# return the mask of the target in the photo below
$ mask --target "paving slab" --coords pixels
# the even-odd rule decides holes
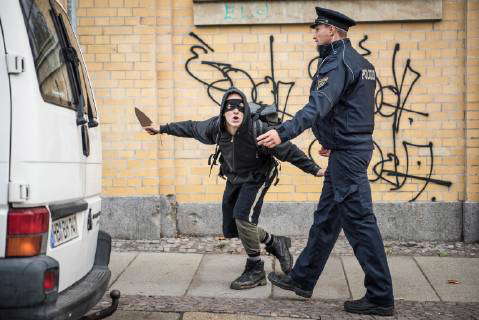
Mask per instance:
[[[184,295],[196,272],[201,261],[202,255],[198,254],[162,253],[141,253],[126,270],[120,277],[115,284],[115,288],[125,294],[150,295],[180,296]]]
[[[117,279],[119,276],[127,267],[138,255],[138,253],[136,252],[111,252],[110,259],[109,267],[111,271],[111,276],[109,285],[111,286]]]
[[[439,257],[415,257],[416,260],[423,271],[436,290],[443,301],[460,302],[479,302],[479,258],[461,258]],[[447,283],[451,280],[459,281],[455,284]]]
[[[276,317],[260,316],[240,314],[229,314],[198,312],[186,312],[183,316],[183,320],[294,320],[303,320],[298,318],[282,317]]]
[[[269,298],[271,291],[271,285],[268,280],[268,285],[245,290],[234,290],[230,289],[230,283],[235,279],[241,275],[244,270],[246,260],[246,256],[234,255],[217,255],[209,254],[204,256],[197,273],[188,291],[187,295],[191,296],[212,297],[237,298]],[[265,263],[265,268],[266,274],[272,271],[272,259],[269,257],[262,257]]]
[[[181,320],[181,313],[165,313],[151,312],[135,311],[131,311],[117,310],[112,316],[108,317],[108,320],[165,320]]]
[[[330,257],[321,275],[313,292],[312,299],[346,299],[350,298],[348,287],[344,274],[340,258],[336,257]],[[293,292],[281,289],[277,287],[273,287],[273,298],[303,299],[302,297],[298,296]],[[280,265],[276,261],[275,266],[276,272],[281,272]]]
[[[388,260],[393,283],[394,297],[396,300],[401,299],[412,301],[439,301],[439,297],[435,294],[434,290],[424,276],[412,257],[402,256],[395,256],[393,257],[388,257]],[[364,274],[360,266],[355,257],[347,257],[342,257],[352,294],[354,299],[362,298],[366,291],[364,284]]]

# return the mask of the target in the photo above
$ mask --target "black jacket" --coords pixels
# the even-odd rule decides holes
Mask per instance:
[[[313,79],[310,91],[309,102],[295,114],[294,118],[285,122],[277,128],[280,137],[283,142],[295,137],[308,128],[312,128],[314,135],[325,148],[333,150],[373,150],[372,134],[374,129],[374,112],[376,79],[374,67],[352,47],[349,39],[344,39],[325,46],[326,50],[325,55]]]
[[[245,103],[245,110],[242,124],[234,136],[230,135],[226,130],[224,117],[226,96],[234,92],[240,94],[245,102],[248,101],[243,93],[237,89],[231,88],[225,93],[221,106],[220,115],[203,121],[189,121],[175,122],[160,126],[160,132],[175,136],[193,138],[205,144],[217,144],[221,153],[220,164],[220,174],[226,176],[231,183],[262,182],[270,173],[274,166],[273,156],[282,161],[288,161],[305,172],[315,175],[320,168],[295,145],[288,142],[280,145],[271,150],[257,146],[256,136],[270,129],[265,126],[257,127],[251,116],[249,106]]]

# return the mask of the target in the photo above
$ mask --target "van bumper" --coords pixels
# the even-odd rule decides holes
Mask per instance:
[[[10,276],[9,286],[4,285],[0,280],[0,319],[19,320],[48,320],[52,319],[59,320],[69,320],[78,319],[89,311],[103,296],[107,288],[111,275],[108,265],[111,251],[111,238],[107,233],[100,231],[98,235],[97,249],[94,266],[86,276],[67,289],[56,295],[54,301],[43,293],[43,272],[58,263],[53,258],[43,256],[29,258],[5,259],[0,260],[0,278],[8,279]],[[16,299],[2,299],[12,295],[12,291],[16,293],[14,297],[22,297],[23,303]],[[25,283],[32,283],[36,284],[25,289]],[[36,266],[33,268],[25,268],[29,266]],[[25,270],[21,274],[18,270]],[[44,298],[38,302],[40,296]],[[34,270],[28,273],[29,269]],[[22,265],[24,268],[18,269]]]

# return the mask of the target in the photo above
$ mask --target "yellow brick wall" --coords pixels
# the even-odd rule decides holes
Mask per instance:
[[[466,200],[471,201],[479,201],[479,0],[468,1],[467,8],[467,23],[466,62],[466,85],[467,89],[466,96],[466,144],[467,148],[466,161]]]
[[[105,194],[112,194],[122,196],[144,194],[158,194],[159,179],[158,140],[148,136],[139,130],[133,111],[133,106],[139,106],[155,120],[159,111],[157,93],[157,46],[156,5],[154,1],[135,1],[81,0],[78,5],[78,30],[88,68],[93,80],[97,103],[101,114],[103,145],[103,186]]]
[[[309,61],[317,55],[308,25],[197,27],[193,26],[193,6],[191,0],[80,0],[78,7],[78,30],[89,70],[92,76],[102,125],[104,170],[103,175],[103,191],[106,196],[175,194],[179,202],[208,202],[221,200],[224,182],[213,174],[210,178],[207,158],[215,149],[192,140],[162,136],[152,137],[141,131],[132,108],[137,105],[158,123],[186,120],[202,120],[217,114],[218,108],[208,96],[206,86],[190,76],[185,69],[185,64],[192,56],[191,47],[199,45],[206,49],[196,49],[200,59],[191,63],[191,71],[207,83],[219,79],[218,72],[197,61],[203,60],[229,63],[248,72],[257,83],[270,73],[270,57],[269,36],[274,36],[274,60],[276,80],[296,82],[289,98],[287,112],[294,113],[307,102],[310,83],[307,69]],[[399,42],[400,48],[396,55],[396,77],[400,84],[406,63],[410,58],[410,67],[421,75],[415,84],[403,108],[429,114],[425,116],[407,111],[401,113],[396,141],[396,155],[400,162],[397,171],[426,178],[433,163],[432,178],[453,183],[450,187],[429,183],[417,201],[464,201],[466,189],[469,201],[478,197],[477,122],[478,117],[477,82],[477,1],[466,2],[444,0],[443,20],[436,22],[362,23],[351,29],[349,36],[355,48],[364,53],[357,45],[366,34],[368,38],[363,45],[372,52],[367,58],[374,64],[383,87],[393,85],[392,59],[395,46]],[[305,174],[289,164],[283,164],[279,185],[271,189],[266,199],[270,201],[318,201],[322,180]],[[375,201],[407,201],[415,198],[426,183],[422,180],[408,177],[398,190],[389,190],[394,186],[380,179],[371,184]],[[393,150],[393,117],[377,115],[374,138],[386,159]],[[433,159],[429,155],[429,149],[412,147],[408,149],[409,165],[406,171],[406,154],[402,141],[423,145],[432,143]],[[309,131],[294,140],[305,152],[314,137]],[[414,77],[413,71],[407,71],[401,97],[402,103]],[[249,92],[251,87],[246,79],[236,75],[235,85]],[[398,102],[390,89],[382,89],[384,103]],[[259,95],[264,102],[272,102],[271,88],[262,88]],[[394,181],[384,170],[395,170],[391,161],[383,165],[382,178]],[[189,35],[192,30],[215,51],[208,50],[199,41]],[[381,113],[391,115],[394,110],[383,103]],[[380,160],[378,148],[371,163],[376,164]],[[326,166],[326,160],[313,156],[321,166]],[[470,16],[466,32],[465,13]],[[468,117],[466,150],[466,128],[465,113]],[[468,80],[465,82],[466,62],[468,67]],[[370,167],[370,179],[377,178]],[[284,101],[285,93],[283,88],[279,97]],[[318,150],[317,142],[313,147],[313,154]],[[476,57],[466,59],[466,42],[468,55]]]

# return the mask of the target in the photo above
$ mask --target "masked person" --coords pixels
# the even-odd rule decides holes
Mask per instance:
[[[365,295],[362,299],[344,302],[345,311],[362,314],[393,315],[394,309],[392,282],[382,240],[372,208],[371,191],[367,174],[367,168],[371,159],[373,148],[374,111],[376,78],[374,67],[351,46],[350,40],[346,38],[349,27],[356,24],[353,20],[339,12],[317,7],[317,19],[311,27],[315,29],[315,38],[322,60],[313,79],[310,91],[309,102],[295,114],[294,118],[258,137],[258,144],[273,147],[294,138],[310,127],[323,148],[320,153],[330,156],[320,199],[309,234],[307,245],[298,258],[291,272],[285,276],[273,273],[267,275],[274,286],[293,291],[302,297],[311,297],[314,288],[342,228],[365,274],[364,284],[367,290]]]
[[[275,177],[276,169],[274,157],[282,161],[288,161],[305,172],[319,176],[323,176],[323,171],[294,144],[288,143],[281,144],[271,150],[259,147],[256,142],[257,132],[257,124],[251,115],[250,109],[244,94],[236,88],[231,88],[224,94],[221,105],[220,115],[204,121],[187,121],[171,123],[160,126],[159,130],[152,127],[144,128],[148,133],[153,134],[161,133],[181,137],[193,138],[204,144],[216,144],[220,154],[220,175],[226,177],[227,182],[223,195],[222,207],[223,219],[223,233],[226,238],[239,237],[248,256],[244,272],[230,284],[230,288],[239,290],[266,285],[266,277],[264,269],[264,263],[260,257],[260,242],[266,245],[266,251],[273,255],[279,260],[282,271],[286,274],[291,270],[293,259],[289,249],[291,245],[291,239],[287,237],[274,235],[257,226],[260,213],[265,195]],[[266,127],[258,132],[266,133]]]

